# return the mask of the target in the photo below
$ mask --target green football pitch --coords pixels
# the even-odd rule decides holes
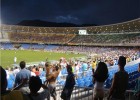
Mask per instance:
[[[41,51],[25,50],[24,50],[0,50],[0,65],[5,68],[12,65],[13,63],[14,65],[14,57],[18,58],[17,59],[16,65],[17,63],[18,65],[21,60],[22,62],[22,60],[27,62],[28,63],[37,62],[46,61],[46,58],[48,58],[48,60],[58,60],[62,57],[66,58],[67,59],[79,57],[81,57],[85,56],[84,54],[80,54],[66,53],[49,52]]]

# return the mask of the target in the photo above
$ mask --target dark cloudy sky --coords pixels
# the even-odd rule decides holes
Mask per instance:
[[[2,23],[9,24],[15,24],[23,20],[31,20],[38,19],[47,21],[58,22],[67,22],[79,24],[86,24],[84,23],[91,24],[95,24],[99,25],[116,23],[131,20],[140,17],[140,0],[1,0],[1,19]]]

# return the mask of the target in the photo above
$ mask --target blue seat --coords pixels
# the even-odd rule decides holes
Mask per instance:
[[[64,79],[63,81],[62,79],[59,84],[62,85],[66,84],[65,83]]]
[[[89,79],[88,81],[85,82],[85,86],[88,87],[92,84],[91,83]]]
[[[84,81],[80,81],[78,84],[79,87],[84,87],[85,86],[85,82]]]

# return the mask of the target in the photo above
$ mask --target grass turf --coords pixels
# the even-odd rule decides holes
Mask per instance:
[[[49,61],[50,60],[58,60],[62,57],[66,58],[67,59],[74,57],[82,57],[86,55],[80,54],[64,53],[48,52],[41,51],[25,50],[0,50],[0,65],[4,67],[5,68],[12,65],[13,63],[14,65],[14,57],[17,57],[17,61],[16,64],[20,64],[18,63],[23,60],[27,62],[27,63],[34,62],[38,62],[45,61],[47,57]]]

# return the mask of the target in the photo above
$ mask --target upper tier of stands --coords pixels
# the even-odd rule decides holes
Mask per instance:
[[[97,26],[81,27],[36,27],[26,26],[10,25],[1,25],[0,27],[1,31],[7,31],[22,32],[37,33],[68,33],[66,34],[72,33],[76,33],[77,35],[78,31],[78,30],[82,29],[87,30],[87,31],[89,34],[98,33],[111,33],[126,32],[131,32],[140,31],[140,18],[137,19],[121,23],[107,25]]]
[[[54,34],[56,33],[52,34],[44,34],[30,33],[15,33],[11,32],[13,33],[9,33],[9,37],[10,41],[14,42],[18,42],[33,43],[40,43],[55,44],[63,44],[68,42],[71,38],[75,37],[75,34]]]
[[[3,41],[5,42],[6,40],[11,42],[26,43],[37,43],[52,44],[56,44],[83,45],[105,46],[140,46],[140,18],[133,20],[122,23],[113,24],[109,25],[98,26],[82,27],[36,27],[26,26],[8,25],[1,25],[1,29],[0,38],[1,38],[0,42]],[[81,30],[79,29],[83,29],[87,30],[88,35],[78,35],[78,30]]]
[[[83,45],[87,45],[102,44],[123,44],[121,45],[128,44],[132,44],[130,43],[134,44],[132,43],[139,44],[140,42],[140,33],[133,33],[129,34],[102,34],[86,35],[78,35],[69,42],[69,44],[74,44]]]
[[[112,45],[116,46],[114,45],[121,46],[119,45],[127,46],[131,46],[135,45],[136,46],[140,46],[140,33],[135,33],[119,34],[121,33],[115,34],[101,34],[85,35],[68,34],[54,34],[56,33],[50,34],[44,34],[28,33],[11,33],[13,32],[9,33],[9,38],[11,42],[26,43],[37,43],[54,44],[61,44],[78,45],[110,45],[108,46]]]

